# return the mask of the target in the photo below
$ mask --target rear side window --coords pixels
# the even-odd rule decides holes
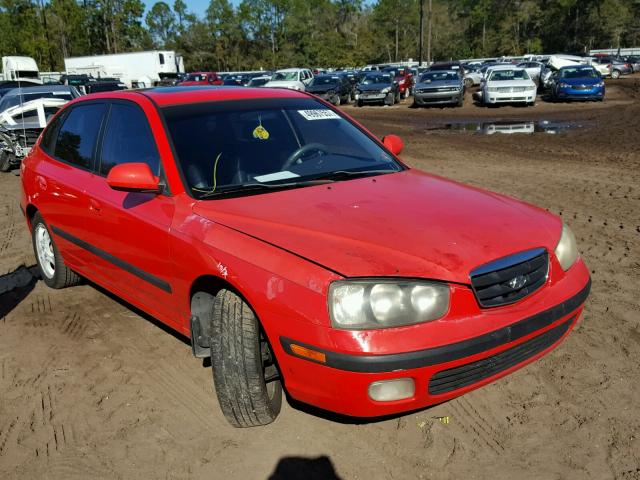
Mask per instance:
[[[79,105],[75,107],[69,112],[64,120],[57,136],[55,147],[55,156],[62,160],[86,169],[90,169],[92,165],[93,152],[101,123],[106,108],[105,104],[97,103],[84,105]]]
[[[43,150],[50,154],[54,154],[55,142],[61,122],[65,115],[66,114],[62,113],[54,118],[47,127],[44,133],[40,146]]]
[[[111,108],[102,144],[100,174],[106,176],[113,167],[120,164],[133,163],[146,163],[155,175],[159,175],[160,163],[158,152],[145,114],[138,106],[114,103]]]

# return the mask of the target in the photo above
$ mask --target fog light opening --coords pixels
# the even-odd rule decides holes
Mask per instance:
[[[413,378],[402,378],[398,379],[377,381],[370,384],[368,390],[369,397],[374,401],[385,402],[401,400],[413,397],[415,393],[415,384]]]

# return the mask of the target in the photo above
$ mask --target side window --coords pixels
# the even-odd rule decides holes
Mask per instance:
[[[159,155],[146,116],[138,106],[118,103],[114,103],[111,108],[106,127],[102,144],[101,161],[99,173],[106,176],[113,167],[120,164],[133,163],[147,163],[155,175],[159,174],[160,164]]]
[[[159,53],[159,61],[160,65],[164,65],[165,63],[165,58],[163,53]]]
[[[92,166],[93,153],[101,122],[106,108],[105,104],[97,103],[95,104],[79,105],[73,108],[64,119],[57,136],[54,153],[60,159],[89,170]]]
[[[43,150],[51,155],[54,155],[55,142],[61,122],[65,115],[65,111],[52,120],[46,128],[41,142],[40,146]]]

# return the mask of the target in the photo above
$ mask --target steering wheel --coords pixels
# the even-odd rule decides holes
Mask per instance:
[[[284,170],[289,168],[296,163],[300,163],[307,160],[303,157],[307,154],[314,151],[320,154],[329,154],[324,145],[317,143],[311,143],[301,147],[292,153],[284,163],[282,169]]]

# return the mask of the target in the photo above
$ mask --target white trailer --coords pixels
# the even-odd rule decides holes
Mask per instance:
[[[174,77],[179,73],[184,72],[184,66],[182,56],[177,55],[174,51],[157,51],[150,51],[105,55],[64,58],[66,74],[86,74],[95,78],[112,77],[118,78],[130,88],[139,88],[152,87],[163,78]]]
[[[2,74],[0,75],[0,79],[8,81],[12,81],[25,80],[38,83],[40,82],[39,71],[37,64],[33,58],[21,56],[4,56],[2,59]]]

